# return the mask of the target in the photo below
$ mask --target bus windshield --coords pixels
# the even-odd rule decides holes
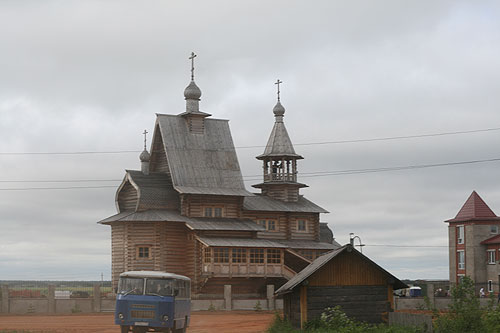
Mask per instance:
[[[144,280],[143,278],[121,277],[119,280],[118,289],[118,293],[124,295],[141,295],[143,294]]]
[[[154,279],[148,278],[146,282],[146,290],[145,294],[149,295],[166,296],[173,296],[174,294],[174,289],[173,280],[169,279]]]

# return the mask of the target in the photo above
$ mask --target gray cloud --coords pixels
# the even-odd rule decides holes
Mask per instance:
[[[143,128],[152,132],[155,113],[182,113],[184,106],[182,91],[189,81],[188,53],[197,51],[196,79],[203,92],[201,108],[217,117],[229,119],[236,146],[265,145],[274,120],[271,111],[275,101],[275,79],[283,79],[282,100],[286,109],[285,122],[294,143],[301,143],[444,132],[499,126],[500,51],[499,6],[497,2],[433,1],[349,1],[272,1],[233,2],[220,0],[207,2],[51,1],[4,1],[0,6],[0,129],[0,152],[122,150],[141,150]],[[496,212],[500,213],[499,163],[480,164],[384,173],[300,178],[310,186],[302,193],[331,212],[321,218],[330,225],[340,243],[347,243],[349,231],[357,233],[367,245],[363,252],[401,278],[447,278],[447,248],[393,248],[368,245],[447,245],[447,228],[443,220],[453,217],[474,188]],[[110,230],[94,222],[114,213],[114,188],[40,191],[0,191],[0,270],[3,278],[99,278],[110,271]],[[495,132],[383,142],[309,146],[296,146],[296,151],[307,158],[299,163],[299,172],[342,170],[448,162],[499,157],[499,131]],[[124,169],[139,168],[137,153],[112,155],[26,156],[1,155],[1,180],[122,179]],[[240,149],[238,155],[243,175],[260,175],[261,165],[255,158],[264,148]],[[0,188],[83,185],[79,183],[0,183]],[[113,182],[84,185],[118,185]]]

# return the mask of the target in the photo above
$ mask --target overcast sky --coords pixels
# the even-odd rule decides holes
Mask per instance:
[[[307,173],[432,164],[500,158],[500,130],[397,140],[311,145],[297,144],[392,137],[500,128],[500,4],[496,1],[101,1],[60,1],[0,1],[0,279],[101,279],[110,279],[110,227],[95,222],[116,213],[114,194],[125,169],[139,169],[138,153],[51,155],[19,155],[5,154],[33,152],[132,151],[142,149],[142,130],[152,132],[156,113],[178,114],[184,111],[183,91],[189,82],[189,54],[196,51],[196,81],[203,93],[200,108],[218,118],[229,119],[235,146],[265,146],[274,121],[272,109],[276,101],[276,78],[282,79],[282,103],[286,109],[285,123],[297,152],[306,158],[299,162],[299,173]],[[448,278],[447,225],[442,221],[454,217],[473,189],[500,215],[500,161],[461,165],[371,173],[302,177],[298,180],[311,186],[301,193],[332,213],[322,215],[342,245],[348,242],[350,232],[357,233],[365,244],[364,253],[399,278]],[[265,148],[237,148],[241,168],[249,190],[263,170],[256,158]],[[24,187],[112,186],[100,188],[53,190],[6,190]],[[108,180],[79,182],[38,182],[34,181]]]

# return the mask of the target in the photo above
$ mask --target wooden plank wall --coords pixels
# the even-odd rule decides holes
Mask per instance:
[[[331,260],[324,266],[312,275],[308,280],[310,286],[352,286],[367,285],[371,286],[380,285],[387,285],[388,276],[382,271],[359,255],[353,252],[343,252]]]
[[[390,303],[387,298],[388,286],[325,286],[317,287],[307,286],[307,298],[308,320],[319,318],[324,311],[325,308],[340,305],[342,309],[348,316],[357,320],[373,323],[379,323],[383,322],[383,318],[390,309]]]
[[[138,197],[137,190],[131,185],[129,181],[127,181],[121,190],[118,195],[118,205],[121,213],[122,212],[126,210],[135,210],[136,208]]]
[[[231,218],[238,218],[241,216],[241,212],[243,201],[243,197],[229,196],[203,195],[182,195],[181,206],[181,214],[186,216],[195,217],[204,217],[204,206],[222,206],[224,210],[224,217]]]
[[[112,279],[113,291],[117,286],[118,278],[120,273],[126,271],[125,266],[124,244],[125,232],[125,225],[121,223],[111,223],[111,231],[112,247],[111,251],[112,259]]]

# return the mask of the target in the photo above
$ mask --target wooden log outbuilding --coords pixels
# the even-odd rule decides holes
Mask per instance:
[[[374,323],[379,323],[387,320],[389,312],[394,310],[393,290],[408,288],[405,284],[348,244],[344,246],[320,256],[276,291],[276,296],[283,295],[284,301],[284,315],[294,326],[303,328],[305,322],[319,318],[326,308],[339,305],[348,316],[356,320]]]

